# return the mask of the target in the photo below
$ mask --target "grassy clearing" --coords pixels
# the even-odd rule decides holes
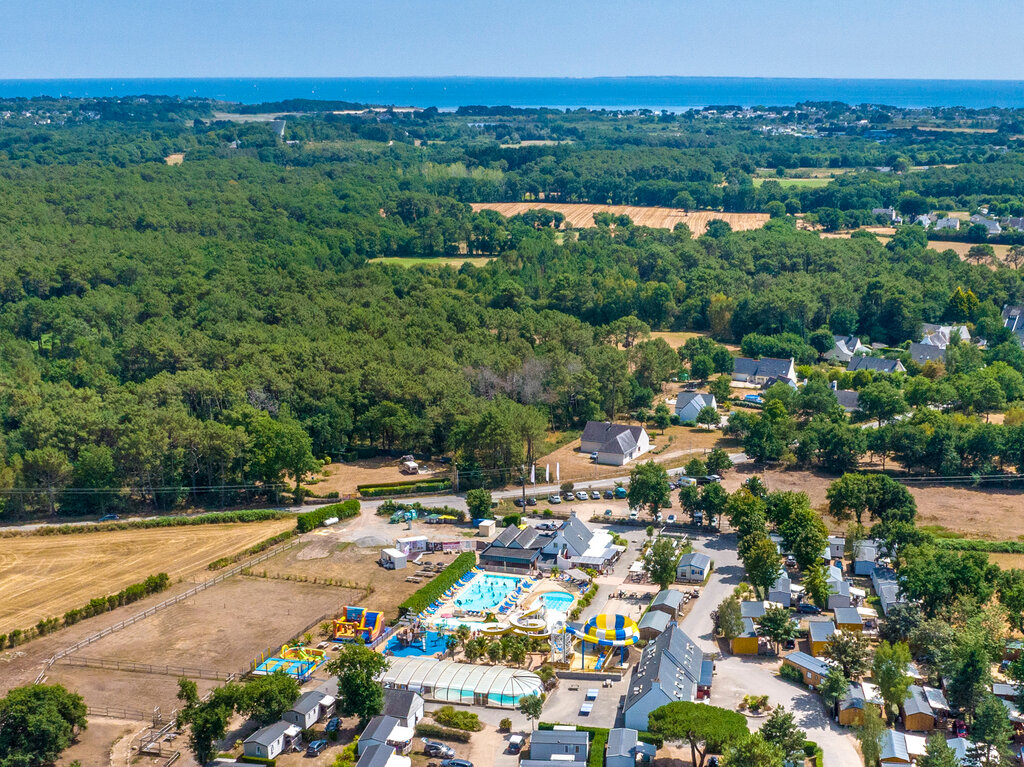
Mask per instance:
[[[389,264],[409,267],[425,265],[432,266],[452,266],[457,268],[466,263],[479,267],[483,266],[493,260],[491,257],[455,257],[449,258],[439,257],[435,258],[423,257],[382,257],[370,259],[368,263],[376,263]]]
[[[785,178],[772,177],[768,178],[753,178],[754,187],[762,185],[766,181],[772,180],[777,181],[783,188],[817,188],[824,187],[834,179],[825,177],[813,178]]]

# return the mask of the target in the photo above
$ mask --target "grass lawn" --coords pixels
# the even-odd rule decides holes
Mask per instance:
[[[754,178],[753,183],[755,187],[760,185],[769,180],[774,180],[779,182],[781,186],[795,188],[817,188],[824,187],[833,180],[830,178],[784,178],[772,177],[770,178]]]
[[[382,257],[370,259],[368,263],[378,263],[395,264],[408,267],[424,265],[447,266],[458,267],[466,263],[480,267],[494,260],[490,257]]]

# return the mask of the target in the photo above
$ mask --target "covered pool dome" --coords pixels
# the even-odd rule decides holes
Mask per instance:
[[[386,689],[409,690],[417,692],[427,700],[508,708],[516,708],[521,698],[542,692],[543,685],[539,677],[532,672],[500,666],[483,666],[425,657],[389,657],[391,665],[378,679]]]

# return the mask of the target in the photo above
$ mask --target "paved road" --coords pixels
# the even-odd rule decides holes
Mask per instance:
[[[806,731],[807,737],[820,745],[824,753],[823,767],[861,767],[862,762],[851,731],[832,722],[818,694],[777,677],[778,661],[748,656],[728,656],[717,661],[711,703],[724,708],[735,708],[745,694],[767,694],[773,704],[782,703],[787,710],[794,713],[799,726]],[[742,578],[743,570],[737,554],[735,536],[725,536],[694,539],[695,550],[707,553],[715,562],[715,569],[697,602],[680,624],[686,633],[708,652],[716,652],[720,649],[713,636],[710,613],[729,595]],[[751,729],[761,726],[759,720],[750,720]]]

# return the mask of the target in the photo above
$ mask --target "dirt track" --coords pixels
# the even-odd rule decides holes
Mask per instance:
[[[742,231],[762,228],[769,218],[768,214],[758,213],[730,213],[715,211],[690,211],[672,208],[612,205],[520,202],[516,203],[472,203],[473,209],[478,211],[485,209],[494,210],[505,216],[513,216],[528,210],[541,208],[562,213],[574,228],[590,228],[596,226],[592,216],[598,212],[607,212],[617,216],[624,214],[630,217],[634,224],[647,227],[671,229],[678,223],[686,223],[696,237],[703,234],[709,221],[716,219],[727,221],[733,230]]]

